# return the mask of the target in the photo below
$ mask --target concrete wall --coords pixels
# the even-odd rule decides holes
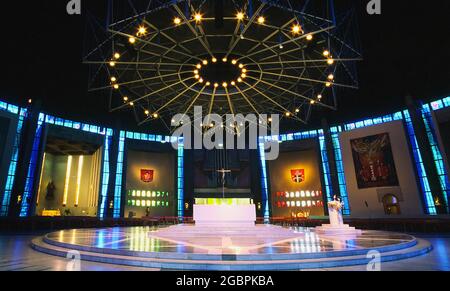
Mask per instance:
[[[133,199],[128,196],[128,190],[153,191],[169,191],[169,207],[150,207],[150,216],[175,216],[176,196],[177,195],[175,187],[175,157],[173,153],[158,153],[139,151],[134,151],[130,150],[127,154],[126,184],[127,196],[125,207],[125,217],[128,217],[129,212],[134,212],[138,218],[146,215],[146,207],[134,207],[128,205],[128,200]],[[141,180],[141,169],[154,170],[154,180],[150,183],[146,183]],[[159,200],[156,198],[152,200]]]
[[[274,217],[291,217],[292,213],[310,210],[310,216],[324,216],[324,211],[322,206],[309,208],[278,208],[275,204],[277,200],[276,193],[284,191],[292,192],[301,191],[322,191],[318,151],[313,147],[312,149],[285,152],[281,152],[279,158],[274,161],[270,161],[268,164],[270,180],[272,211]],[[305,169],[305,181],[301,183],[295,183],[291,177],[291,170],[296,169]],[[294,199],[288,198],[285,200],[322,200],[322,197],[316,197],[312,198],[292,198]]]
[[[382,197],[387,194],[394,194],[400,199],[401,215],[398,217],[418,217],[423,215],[423,210],[422,203],[414,169],[415,166],[411,156],[404,127],[402,121],[397,121],[346,132],[340,134],[340,141],[342,149],[343,160],[352,218],[375,218],[392,217],[385,214],[384,207],[382,203]],[[389,133],[397,173],[400,187],[389,187],[362,189],[358,189],[350,141],[355,139],[385,133]],[[366,208],[366,201],[368,205]]]

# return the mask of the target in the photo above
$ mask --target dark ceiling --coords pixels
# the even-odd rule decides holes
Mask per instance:
[[[55,137],[50,135],[47,140],[46,145],[45,152],[53,155],[64,156],[70,155],[77,156],[83,155],[86,156],[93,155],[99,149],[98,145],[91,144],[86,142],[74,141],[62,138]]]
[[[362,118],[371,115],[387,113],[404,107],[404,96],[409,94],[418,99],[427,100],[450,95],[450,59],[448,55],[450,48],[450,25],[447,14],[450,10],[450,0],[417,1],[399,0],[394,1],[382,0],[383,7],[382,16],[369,16],[364,9],[368,0],[355,0],[355,5],[359,6],[359,27],[364,60],[358,64],[360,90],[346,90],[339,93],[339,110],[335,112],[318,110],[314,111],[310,126],[318,126],[322,117],[327,117],[331,123]],[[87,94],[89,67],[82,64],[86,25],[86,12],[81,16],[69,16],[64,12],[67,1],[55,0],[27,1],[26,7],[21,1],[10,1],[7,5],[3,4],[0,14],[2,40],[0,48],[2,58],[1,65],[0,98],[13,102],[23,104],[30,98],[41,99],[44,110],[50,113],[112,126],[119,125],[124,128],[136,129],[136,124],[131,112],[108,113],[108,94]],[[105,19],[106,1],[85,1],[83,3],[85,9],[100,19]],[[299,129],[300,124],[288,123],[284,125],[291,129]],[[139,130],[150,130],[152,125],[147,124]]]

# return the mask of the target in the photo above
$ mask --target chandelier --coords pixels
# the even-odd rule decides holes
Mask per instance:
[[[130,1],[131,13],[109,23],[102,39],[85,55],[84,62],[95,68],[89,91],[94,92],[102,90],[109,92],[111,111],[132,110],[140,126],[158,120],[168,121],[176,114],[192,115],[195,106],[202,106],[203,114],[279,114],[306,124],[316,106],[336,111],[338,93],[345,89],[359,87],[354,64],[362,58],[359,49],[354,45],[355,25],[352,8],[335,9],[332,0],[310,1],[218,0],[198,1],[169,1],[165,4],[154,4],[159,1],[144,1],[148,5],[141,10]]]

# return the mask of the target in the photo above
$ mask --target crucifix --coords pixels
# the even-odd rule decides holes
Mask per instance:
[[[223,199],[225,199],[225,187],[226,179],[225,181],[226,175],[226,173],[230,173],[233,171],[229,170],[221,169],[222,170],[217,170],[218,173],[222,173],[222,191],[223,189],[222,195],[223,193]]]

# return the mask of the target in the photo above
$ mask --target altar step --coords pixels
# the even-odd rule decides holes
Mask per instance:
[[[284,227],[270,225],[264,226],[265,225],[248,227],[210,227],[186,225],[177,225],[175,226],[167,227],[154,232],[150,232],[151,237],[152,236],[176,238],[197,237],[213,238],[218,237],[232,237],[239,236],[239,238],[264,238],[269,236],[272,238],[287,238],[304,237],[304,233],[298,232],[292,229],[282,228]]]
[[[82,260],[101,263],[172,270],[185,270],[240,271],[244,270],[253,271],[276,270],[293,270],[326,268],[361,265],[365,265],[371,262],[372,258],[367,256],[368,250],[356,250],[337,252],[332,252],[311,254],[269,255],[265,254],[257,255],[205,255],[183,254],[178,258],[172,258],[171,253],[152,253],[158,257],[143,257],[142,253],[136,252],[119,251],[115,254],[110,253],[106,253],[102,250],[91,248],[91,251],[85,250],[79,250]],[[413,243],[407,243],[388,248],[385,247],[372,249],[379,251],[381,256],[380,258],[381,262],[386,262],[400,260],[422,255],[427,253],[432,250],[432,246],[427,242],[418,238]],[[76,249],[76,246],[65,247],[44,241],[44,237],[40,237],[32,240],[32,247],[36,250],[44,253],[61,257],[66,257],[69,251]]]

